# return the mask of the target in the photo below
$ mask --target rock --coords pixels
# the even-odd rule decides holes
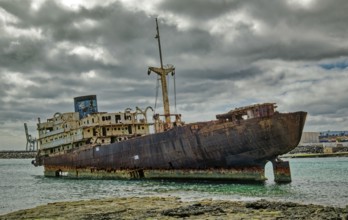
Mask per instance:
[[[192,205],[171,209],[166,210],[162,211],[162,215],[168,216],[183,217],[189,217],[193,215],[202,215],[206,213],[216,214],[226,213],[221,208],[213,205],[202,205],[201,203],[197,203]]]
[[[176,197],[126,197],[122,198],[103,199],[69,202],[56,202],[30,209],[18,211],[4,215],[0,215],[0,219],[98,219],[175,219],[179,218],[198,219],[347,219],[348,213],[346,208],[327,207],[316,205],[306,205],[288,202],[274,202],[265,200],[261,200],[252,202],[241,202],[213,200],[185,202]]]
[[[259,209],[267,209],[270,205],[271,204],[267,201],[262,199],[263,200],[261,200],[254,202],[246,203],[246,208]]]

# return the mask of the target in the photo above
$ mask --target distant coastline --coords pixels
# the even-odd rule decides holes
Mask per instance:
[[[281,158],[304,158],[325,157],[347,157],[348,155],[348,146],[344,146],[343,144],[339,143],[335,143],[328,146],[324,144],[318,144],[300,145],[293,150],[286,154],[281,156]]]
[[[281,158],[309,158],[326,157],[348,157],[348,152],[340,152],[336,153],[311,153],[303,154],[299,153],[295,154],[286,154],[281,156]]]
[[[28,159],[35,158],[37,152],[35,151],[0,151],[0,159]]]

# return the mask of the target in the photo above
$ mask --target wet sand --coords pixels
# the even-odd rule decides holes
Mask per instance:
[[[186,201],[181,201],[180,198],[172,197],[128,197],[126,198],[116,198],[67,202],[58,202],[40,206],[30,209],[22,210],[6,214],[0,216],[0,219],[99,219],[348,219],[348,205],[344,208],[328,207],[317,205],[305,205],[288,202],[272,202],[264,200],[249,202],[228,201],[216,200]]]

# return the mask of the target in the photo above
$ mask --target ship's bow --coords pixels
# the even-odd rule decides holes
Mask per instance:
[[[276,114],[274,118],[273,129],[272,133],[276,134],[273,141],[272,141],[275,145],[279,144],[277,148],[273,148],[277,150],[276,154],[281,155],[287,153],[297,147],[301,139],[302,134],[307,114],[307,112],[299,111],[300,112],[286,113],[280,113]]]

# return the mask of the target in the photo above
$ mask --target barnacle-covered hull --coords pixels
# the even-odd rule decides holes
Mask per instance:
[[[218,120],[206,122],[194,123],[176,127],[164,132],[142,136],[115,143],[103,145],[87,145],[62,154],[38,157],[37,162],[45,166],[45,176],[65,176],[77,178],[167,178],[245,180],[264,180],[264,166],[269,161],[275,161],[279,155],[285,154],[295,148],[300,140],[306,116],[306,112],[282,113],[276,113],[268,116],[251,118],[247,120],[231,121],[224,121]]]

